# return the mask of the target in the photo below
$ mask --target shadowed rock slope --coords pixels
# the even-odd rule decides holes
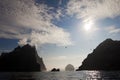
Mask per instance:
[[[36,48],[33,46],[31,46],[27,44],[28,45],[26,45],[22,47],[19,46],[12,51],[13,52],[6,53],[2,53],[0,57],[0,71],[6,71],[11,72],[9,71],[21,72],[36,71],[45,71],[46,69],[46,68],[43,62],[42,58],[39,57],[37,53]]]
[[[81,66],[77,69],[78,71],[81,70],[120,70],[120,41],[114,41],[111,39],[107,39],[104,41],[99,45],[98,45],[96,49],[94,49],[94,50],[91,54],[90,53],[84,61],[83,61]]]

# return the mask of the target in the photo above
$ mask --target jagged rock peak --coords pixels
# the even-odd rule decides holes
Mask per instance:
[[[35,46],[31,46],[30,44],[25,44],[27,45],[21,46],[19,44],[19,46],[14,49],[16,49],[27,48],[27,49],[31,48],[35,48]]]
[[[32,49],[36,50],[35,46],[32,46],[28,44],[27,44],[23,46],[20,46],[20,45],[15,48],[14,51],[17,51],[21,49],[28,49],[26,50],[31,49]]]
[[[45,71],[46,69],[46,68],[43,62],[43,59],[38,56],[35,46],[32,46],[28,44],[27,45],[21,46],[16,47],[14,50],[8,53],[2,53],[2,55],[0,57],[0,66],[1,64],[0,69],[0,71],[18,71],[16,72],[21,71]]]

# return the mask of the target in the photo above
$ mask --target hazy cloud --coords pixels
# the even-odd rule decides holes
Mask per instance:
[[[52,21],[54,18],[54,16],[57,16],[58,19],[61,14],[61,11],[56,12],[58,13],[51,12],[53,13],[50,13],[51,9],[54,9],[51,7],[46,6],[48,5],[42,4],[38,4],[33,0],[1,0],[0,3],[0,38],[5,38],[18,39],[20,40],[19,44],[25,44],[29,41],[31,44],[35,44],[35,45],[48,43],[60,45],[71,45],[72,43],[70,39],[70,34],[63,29],[53,24]]]
[[[52,57],[51,59],[56,61],[57,60],[66,60],[68,58],[65,56],[55,56],[57,57]]]
[[[112,34],[113,33],[120,33],[120,28],[118,28],[113,25],[114,26],[112,26],[105,28],[105,30]]]
[[[22,46],[26,44],[27,44],[27,39],[25,38],[20,40],[19,40],[18,44]]]
[[[77,18],[85,20],[89,18],[92,18],[94,20],[105,18],[110,17],[108,18],[113,18],[120,15],[120,7],[119,9],[120,5],[120,0],[70,0],[67,5],[67,14],[71,15],[75,15],[76,17]]]

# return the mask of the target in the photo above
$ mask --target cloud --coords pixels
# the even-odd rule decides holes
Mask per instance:
[[[105,28],[105,30],[112,34],[115,33],[120,33],[120,28],[118,28],[114,26],[110,26],[110,27]]]
[[[76,18],[85,20],[91,18],[94,20],[102,19],[105,18],[110,17],[108,18],[113,18],[117,16],[120,16],[120,7],[119,9],[120,5],[120,0],[70,0],[67,5],[67,9],[66,10],[68,15],[73,15],[71,16],[75,15],[76,17]]]
[[[48,28],[47,32],[43,31],[33,31],[30,38],[31,42],[31,44],[42,44],[46,43],[57,44],[59,46],[71,45],[71,42],[69,38],[70,37],[69,33],[65,32],[64,30],[57,27],[50,27],[52,28]]]
[[[63,10],[64,9],[60,8],[59,9],[58,8],[56,12],[58,13],[54,15],[57,20],[60,20],[60,17],[65,16],[63,14]]]
[[[66,45],[71,45],[72,43],[70,39],[70,34],[66,31],[58,26],[54,25],[51,21],[55,19],[54,16],[57,16],[58,19],[61,14],[61,12],[59,9],[57,13],[51,12],[53,8],[51,7],[49,7],[45,4],[39,4],[35,3],[35,0],[2,0],[4,1],[0,1],[0,34],[0,38],[4,38],[19,39],[19,44],[27,44],[25,43],[30,42],[30,44],[37,45],[46,44],[44,43],[56,44],[61,46]]]
[[[25,38],[20,40],[19,40],[18,44],[22,46],[27,44],[27,39]]]

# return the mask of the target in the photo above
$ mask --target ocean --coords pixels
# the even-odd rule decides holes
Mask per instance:
[[[74,72],[70,71],[62,71],[60,72],[1,72],[0,75],[0,80],[120,80],[120,71],[72,71]]]

